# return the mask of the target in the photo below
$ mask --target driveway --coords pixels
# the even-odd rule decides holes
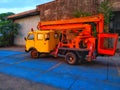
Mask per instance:
[[[44,58],[32,59],[30,56],[30,55],[24,52],[19,51],[7,50],[2,50],[4,49],[0,50],[0,74],[1,72],[0,80],[2,75],[5,76],[5,75],[9,78],[14,78],[12,79],[16,81],[11,81],[13,82],[17,82],[16,80],[21,81],[24,86],[21,85],[22,89],[19,88],[19,90],[27,90],[24,88],[28,87],[32,87],[30,86],[33,85],[32,89],[37,90],[46,90],[51,89],[51,90],[55,89],[55,90],[59,89],[82,90],[120,90],[120,58],[118,57],[98,57],[96,61],[92,63],[87,63],[80,65],[67,65],[63,58],[43,57]],[[0,88],[4,89],[8,84],[4,85],[1,81],[0,82]],[[9,87],[14,88],[16,85],[13,83],[13,84],[14,85]],[[35,85],[39,86],[37,87],[39,88],[34,89]],[[4,78],[3,81],[4,83]]]

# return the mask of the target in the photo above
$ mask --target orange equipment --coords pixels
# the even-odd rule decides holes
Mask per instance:
[[[81,62],[84,60],[88,61],[92,61],[98,55],[114,55],[115,53],[118,36],[117,34],[109,34],[104,33],[104,18],[102,14],[99,14],[99,15],[83,17],[79,18],[65,20],[55,21],[39,22],[38,26],[36,27],[40,30],[46,30],[61,31],[60,40],[58,44],[53,52],[51,52],[52,55],[59,56],[64,56],[66,60],[69,64],[76,64],[77,62]],[[96,28],[96,32],[97,36],[94,36],[93,33],[94,32],[93,27],[91,24],[91,23],[95,23],[94,24]],[[73,38],[72,36],[73,33]]]

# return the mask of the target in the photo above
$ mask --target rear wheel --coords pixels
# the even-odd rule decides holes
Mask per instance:
[[[65,59],[66,60],[68,64],[73,65],[77,63],[77,58],[76,54],[72,53],[74,52],[70,52],[66,54]]]
[[[39,52],[37,50],[33,49],[32,51],[31,49],[31,57],[34,58],[38,58],[39,56]]]

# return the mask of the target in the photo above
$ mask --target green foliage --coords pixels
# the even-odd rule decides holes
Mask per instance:
[[[105,27],[104,30],[105,28],[105,32],[109,32],[108,28],[110,23],[110,19],[113,17],[112,10],[112,5],[108,0],[104,0],[103,3],[102,1],[98,9],[98,13],[102,13],[104,16],[104,23]]]
[[[97,37],[96,25],[95,23],[90,23],[91,27],[92,25],[92,31],[93,29],[92,35],[95,37]]]
[[[91,13],[87,13],[82,11],[81,9],[80,11],[76,11],[73,16],[77,18],[82,17],[89,16],[93,15]],[[97,34],[96,29],[96,25],[93,23],[89,23],[92,27],[93,32],[93,36],[95,36],[96,38]]]
[[[73,14],[74,17],[79,18],[80,17],[91,16],[91,14],[83,11],[81,10],[77,11]]]
[[[104,16],[104,23],[105,27],[104,28],[105,32],[109,32],[109,28],[110,20],[113,16],[112,11],[112,4],[108,1],[110,0],[103,0],[105,1],[101,2],[100,6],[98,6],[98,13],[102,13]],[[92,14],[84,12],[85,11],[80,10],[78,11],[77,11],[72,15],[77,18],[87,16],[91,16]],[[93,28],[92,27],[93,33],[93,34],[95,37],[97,33],[96,32],[96,25],[94,24],[89,23],[91,24]]]
[[[3,13],[1,14],[0,15],[0,34],[2,34],[2,36],[0,36],[0,46],[8,46],[13,45],[14,38],[15,34],[16,36],[17,34],[18,27],[19,25],[15,23],[14,24],[12,20],[8,20],[7,18],[9,15],[13,15],[13,13]]]
[[[0,21],[4,21],[7,20],[7,16],[14,15],[14,13],[10,12],[6,13],[4,13],[0,14]]]

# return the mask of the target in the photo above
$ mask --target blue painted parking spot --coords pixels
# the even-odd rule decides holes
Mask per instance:
[[[110,68],[108,72],[108,80],[111,82],[116,83],[120,83],[120,76],[118,71],[117,68],[111,67]]]
[[[94,79],[92,80],[82,79],[78,79],[72,86],[70,90],[120,90],[120,86],[118,85],[112,84],[114,83],[110,83],[107,81],[95,81]]]
[[[81,66],[72,66],[63,64],[58,67],[52,70],[54,72],[65,74],[67,74],[80,77],[81,78],[91,79],[100,80],[106,80],[107,76],[107,68],[104,68],[104,70],[99,68],[95,68],[89,67],[85,66],[87,67]]]
[[[36,72],[32,70],[28,70],[24,68],[17,67],[10,65],[12,66],[8,66],[0,68],[0,72],[3,73],[7,74],[12,76],[19,77],[27,79],[32,78],[30,79],[37,77],[35,76],[39,74],[39,72]]]
[[[9,56],[19,54],[25,53],[23,52],[16,51],[4,50],[0,50],[0,57]]]
[[[35,80],[38,82],[42,82],[41,83],[56,87],[58,88],[67,89],[73,84],[71,83],[75,83],[74,82],[76,78],[76,77],[68,75],[69,74],[66,74],[54,73],[50,71],[51,72],[48,72],[44,74],[43,74]]]
[[[50,85],[56,87],[64,89],[68,89],[70,86],[74,81],[74,78],[76,78],[68,75],[63,75],[57,74],[50,72],[44,73],[41,69],[41,71],[32,70],[31,68],[31,70],[29,69],[16,67],[14,66],[7,66],[3,68],[0,68],[0,72],[3,73],[13,76],[22,78],[30,80],[44,84]]]
[[[63,89],[80,90],[109,90],[120,90],[120,84],[119,86],[120,81],[120,77],[117,70],[115,65],[112,63],[113,65],[110,64],[110,60],[109,62],[104,60],[101,64],[101,58],[98,59],[99,62],[98,62],[94,64],[73,65],[69,65],[59,60],[52,58],[45,58],[33,59],[27,54],[23,52],[12,51],[6,50],[0,50],[0,57],[4,57],[0,59],[0,73],[4,73],[12,76],[22,78],[36,82],[49,85],[55,87]],[[5,54],[7,55],[4,55]]]
[[[20,67],[30,68],[31,69],[44,70],[48,70],[48,69],[58,63],[56,62],[52,62],[41,60],[42,61],[38,60],[39,61],[35,60],[30,61],[32,60],[27,60],[29,61],[25,61],[21,63],[20,61],[18,64],[15,64]]]
[[[7,66],[10,66],[10,64],[4,64],[0,63],[0,68],[3,68]]]
[[[5,58],[5,59],[0,60],[0,63],[5,63],[10,64],[14,64],[18,62],[22,62],[22,60],[18,59],[9,58]]]

